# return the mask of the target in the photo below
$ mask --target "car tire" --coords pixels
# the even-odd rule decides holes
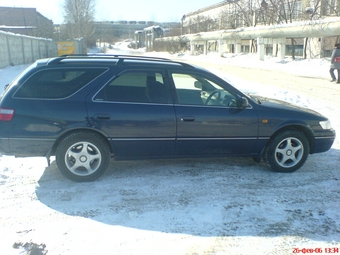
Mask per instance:
[[[279,172],[293,172],[299,169],[305,162],[309,154],[310,147],[308,140],[305,135],[301,132],[296,130],[288,130],[277,134],[276,136],[271,139],[265,149],[264,154],[264,160],[269,167],[274,171]]]
[[[60,172],[69,179],[76,182],[87,182],[96,180],[105,172],[108,167],[110,160],[110,152],[107,142],[99,135],[93,132],[81,131],[70,134],[65,137],[59,144],[56,151],[56,162]]]

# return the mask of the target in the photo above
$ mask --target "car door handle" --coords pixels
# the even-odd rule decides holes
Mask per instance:
[[[103,120],[107,120],[110,119],[110,114],[95,114],[95,119]]]
[[[194,121],[195,119],[195,117],[191,116],[184,116],[186,117],[182,117],[181,120],[182,121]]]

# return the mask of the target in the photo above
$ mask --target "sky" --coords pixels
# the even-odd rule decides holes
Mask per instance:
[[[191,0],[187,1],[179,0],[164,1],[152,0],[134,0],[124,1],[102,0],[96,0],[96,13],[95,17],[97,21],[106,21],[104,20],[112,21],[125,20],[165,22],[179,22],[183,14],[195,11],[201,8],[221,2],[222,0],[211,1],[201,0]],[[59,24],[63,22],[63,15],[62,6],[64,0],[4,0],[0,0],[0,6],[5,7],[27,7],[36,8],[38,12],[47,18],[52,20],[54,24]]]

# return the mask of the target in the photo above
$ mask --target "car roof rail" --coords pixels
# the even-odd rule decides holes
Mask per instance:
[[[64,58],[62,57],[55,57],[57,58],[53,58],[48,61],[47,61],[46,65],[55,65],[62,61]]]
[[[59,57],[68,58],[73,58],[90,57],[110,58],[109,59],[113,58],[117,59],[115,58],[137,59],[145,59],[164,60],[168,60],[172,61],[170,59],[158,57],[147,56],[133,55],[115,54],[94,53],[89,53],[87,54],[70,54],[62,55]]]
[[[72,54],[62,55],[58,57],[52,59],[47,62],[47,65],[55,65],[59,64],[62,60],[67,59],[80,59],[86,57],[91,57],[95,58],[95,57],[103,59],[117,59],[118,61],[115,65],[119,65],[121,64],[126,60],[150,60],[162,62],[174,63],[179,64],[183,66],[189,67],[193,67],[192,65],[185,63],[177,61],[174,61],[170,59],[166,58],[147,56],[132,55],[116,54],[112,54],[94,53],[90,53],[88,54]]]

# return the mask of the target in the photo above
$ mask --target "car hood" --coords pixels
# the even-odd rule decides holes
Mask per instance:
[[[254,97],[253,95],[251,96],[254,100],[255,97],[257,101],[256,102],[257,104],[262,106],[262,107],[278,109],[284,110],[297,112],[302,113],[308,113],[314,115],[321,116],[319,117],[324,117],[324,116],[317,112],[311,109],[300,106],[284,101],[272,98],[264,97],[255,95]]]

